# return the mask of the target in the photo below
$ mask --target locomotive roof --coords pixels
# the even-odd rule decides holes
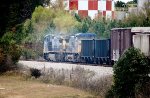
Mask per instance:
[[[126,28],[114,28],[110,30],[126,30],[131,29],[131,32],[134,33],[142,33],[147,32],[145,33],[150,33],[150,27],[130,27]]]
[[[131,27],[127,27],[129,28],[113,28],[110,30],[117,30],[119,29],[122,30],[120,29],[124,30],[131,29]]]
[[[77,37],[92,37],[92,36],[96,37],[96,34],[92,33],[78,33],[74,35]]]
[[[54,36],[52,34],[48,34],[43,37],[52,36]]]
[[[150,33],[150,27],[134,27],[131,29],[131,32],[135,33],[133,32],[139,32],[143,33],[147,32],[145,33]]]

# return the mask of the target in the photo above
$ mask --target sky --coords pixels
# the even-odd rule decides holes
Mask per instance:
[[[114,0],[117,1],[122,1],[126,3],[129,1],[133,1],[131,0]]]

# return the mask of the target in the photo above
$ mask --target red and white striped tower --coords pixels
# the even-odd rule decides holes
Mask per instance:
[[[74,11],[80,15],[80,16],[85,17],[89,16],[93,19],[98,16],[103,16],[101,17],[105,16],[107,20],[108,18],[113,19],[114,19],[114,0],[64,0],[65,8],[65,10]]]

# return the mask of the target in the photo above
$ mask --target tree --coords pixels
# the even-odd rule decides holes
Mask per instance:
[[[71,17],[70,13],[66,12],[67,11],[59,10],[58,8],[56,18],[54,19],[54,23],[56,27],[56,31],[59,33],[67,34],[66,33],[68,34],[71,33],[71,32],[76,25],[78,25],[78,21],[72,16]]]
[[[115,3],[115,7],[125,7],[126,6],[125,2],[119,1],[118,1]]]
[[[80,22],[81,22],[81,20],[80,16],[76,13],[75,12],[75,16],[74,16],[77,21]]]
[[[44,0],[25,0],[20,2],[19,0],[1,0],[0,7],[1,14],[0,19],[1,23],[0,24],[0,59],[3,59],[1,60],[0,61],[0,73],[3,72],[8,71],[6,70],[11,70],[19,59],[19,58],[21,54],[21,50],[20,46],[22,39],[23,39],[27,36],[27,32],[31,32],[30,31],[25,29],[23,25],[24,21],[28,18],[31,18],[31,15],[34,10],[35,7],[39,5],[42,5],[43,1]]]
[[[133,0],[134,3],[137,3],[137,0]]]
[[[92,32],[96,33],[98,37],[102,37],[104,32],[105,32],[105,24],[103,20],[102,19],[98,19],[95,21],[94,19],[93,22],[91,26],[92,26],[92,28],[91,32]]]
[[[150,3],[145,3],[144,7],[141,9],[143,10],[141,10],[137,13],[130,13],[128,17],[123,20],[122,23],[127,27],[134,27],[138,26],[141,27],[139,26],[144,27],[150,26]]]
[[[139,49],[136,49],[132,47],[127,50],[113,67],[114,73],[114,84],[112,89],[114,94],[115,98],[135,98],[135,95],[137,88],[136,88],[139,83],[144,85],[145,81],[143,81],[149,77],[148,75],[150,71],[150,66],[148,62],[148,59],[142,54],[141,53]]]
[[[77,31],[83,33],[89,32],[89,30],[92,25],[92,21],[90,17],[82,18],[83,19],[80,18],[75,16],[78,21],[79,21],[79,24],[77,26]],[[81,22],[80,20],[81,19]],[[79,20],[78,20],[78,19],[79,19]]]
[[[28,18],[31,18],[31,15],[34,10],[35,7],[39,5],[42,5],[43,1],[44,0],[26,0],[19,2],[21,1],[15,0],[1,0],[0,7],[1,16],[0,19],[1,23],[0,24],[0,37],[2,37],[5,32],[11,30],[17,25],[15,24],[19,24],[23,22]]]
[[[51,1],[50,5],[51,7],[52,8],[56,10],[64,10],[64,9],[66,5],[64,5],[63,0],[55,0],[55,2],[52,0]]]

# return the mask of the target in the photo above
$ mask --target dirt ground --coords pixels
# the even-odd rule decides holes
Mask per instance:
[[[45,84],[38,81],[32,80],[26,80],[20,76],[8,75],[4,75],[0,76],[0,98],[97,98],[90,94],[81,90],[72,88],[70,87],[61,86],[49,84]]]

